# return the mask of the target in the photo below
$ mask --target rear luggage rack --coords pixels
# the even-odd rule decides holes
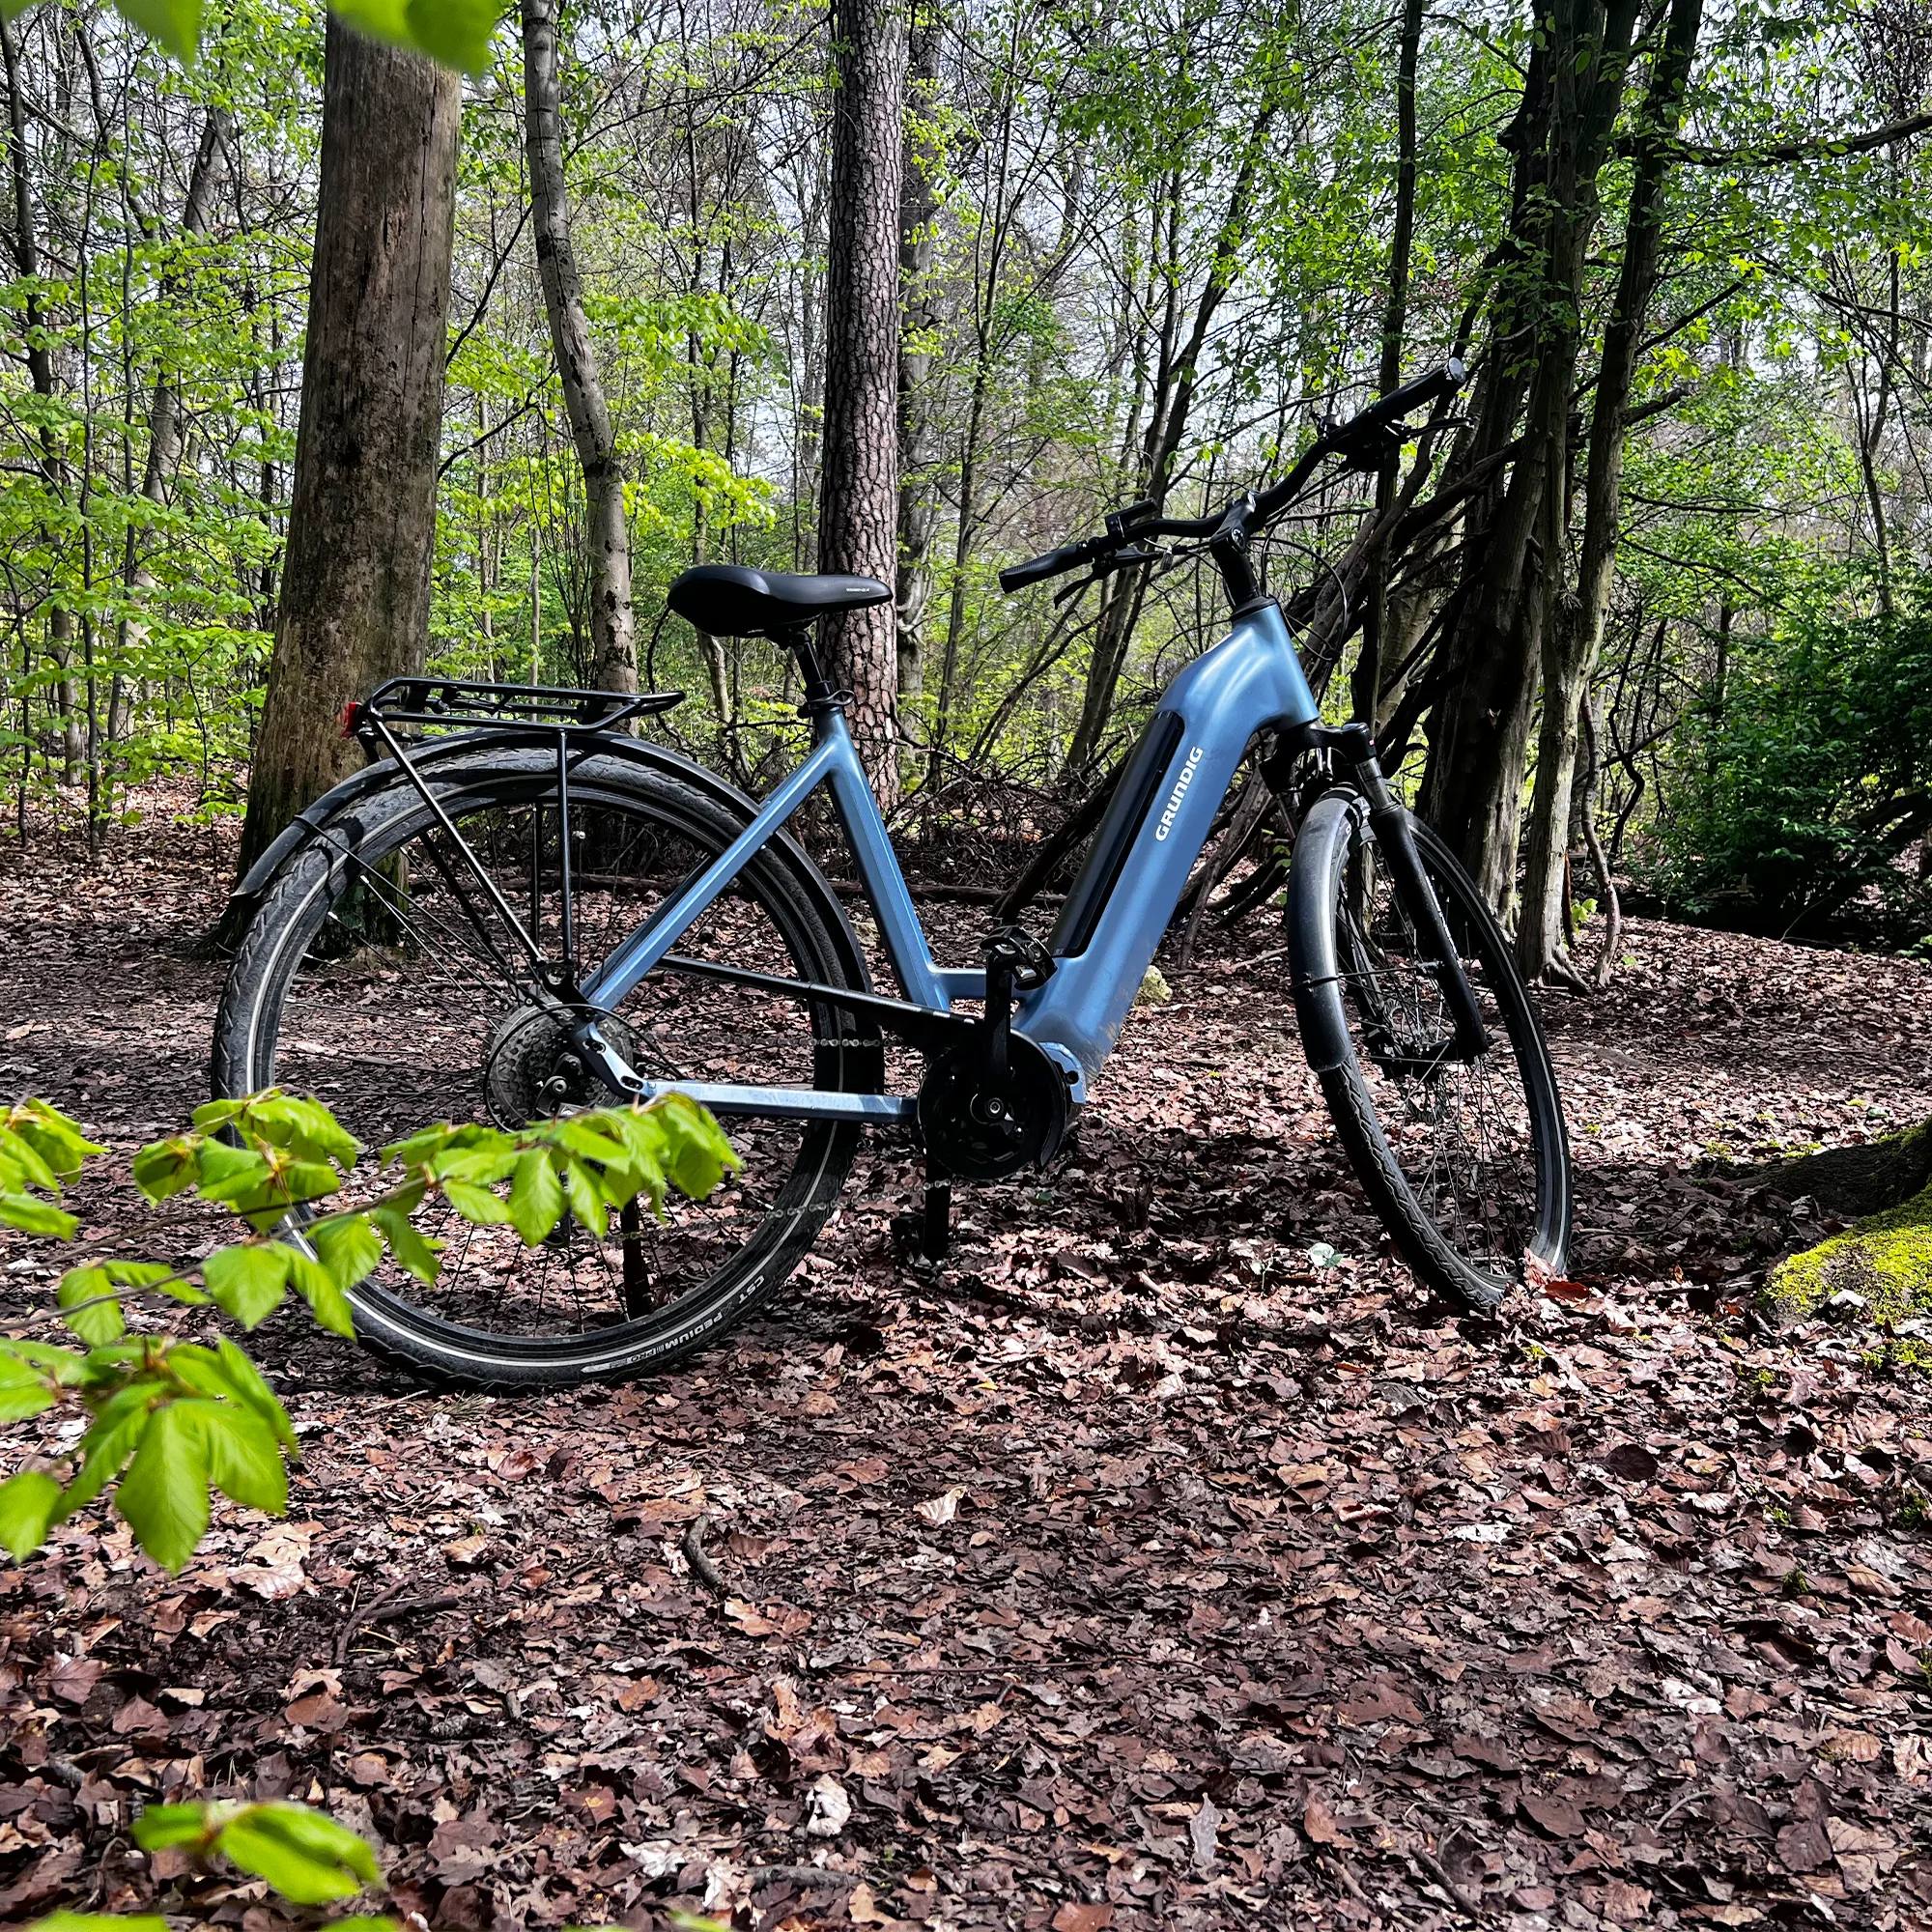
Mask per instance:
[[[685,699],[683,691],[626,694],[598,691],[404,676],[386,681],[366,698],[345,708],[344,736],[358,735],[365,729],[403,724],[429,726],[490,723],[500,728],[526,727],[549,735],[611,730],[636,718],[666,712]]]

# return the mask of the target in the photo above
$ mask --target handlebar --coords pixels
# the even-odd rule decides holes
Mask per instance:
[[[1294,498],[1320,464],[1341,455],[1359,468],[1378,468],[1392,452],[1391,441],[1404,418],[1460,388],[1467,372],[1461,358],[1451,357],[1445,364],[1406,384],[1341,425],[1325,427],[1283,480],[1254,499],[1253,522],[1264,524]],[[1144,499],[1107,517],[1107,533],[1062,547],[999,572],[1000,585],[1008,594],[1116,554],[1140,539],[1163,536],[1193,538],[1209,536],[1224,524],[1227,510],[1193,519],[1161,519],[1154,499]]]

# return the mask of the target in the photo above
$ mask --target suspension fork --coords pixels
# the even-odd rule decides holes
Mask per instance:
[[[1475,995],[1437,897],[1424,868],[1414,838],[1410,814],[1390,788],[1378,761],[1372,733],[1360,722],[1337,728],[1313,724],[1293,734],[1283,748],[1290,757],[1302,748],[1333,752],[1346,763],[1368,807],[1368,819],[1396,898],[1411,922],[1426,954],[1438,968],[1440,988],[1454,1027],[1454,1059],[1472,1062],[1489,1051],[1489,1037]]]

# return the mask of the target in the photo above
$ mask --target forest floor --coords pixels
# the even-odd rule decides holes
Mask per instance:
[[[1051,1926],[1058,1932],[1249,1925],[1600,1927],[1932,1922],[1932,1392],[1897,1340],[1828,1323],[1772,1334],[1750,1313],[1767,1264],[1828,1229],[1808,1203],[1698,1179],[1701,1163],[1872,1136],[1932,1113],[1932,969],[1637,922],[1607,995],[1544,1002],[1580,1173],[1574,1277],[1482,1322],[1434,1313],[1381,1245],[1299,1059],[1276,930],[1257,921],[1132,1019],[1071,1152],[1039,1183],[966,1196],[957,1249],[936,1276],[898,1265],[887,1224],[907,1203],[908,1155],[879,1147],[793,1292],[679,1379],[532,1399],[426,1393],[291,1319],[257,1335],[304,1444],[287,1522],[226,1509],[185,1575],[162,1576],[103,1518],[0,1577],[0,1919],[136,1906],[279,1932],[264,1889],[129,1848],[129,1815],[144,1803],[199,1794],[306,1799],[378,1840],[398,1909],[465,1932],[706,1911],[745,1928]],[[229,873],[224,845],[162,824],[127,835],[99,870],[64,856],[0,860],[0,1090],[45,1094],[125,1157],[200,1100],[219,966],[197,954]],[[16,1237],[0,1254],[7,1309],[45,1295],[55,1257]],[[679,1549],[699,1516],[730,1597],[701,1588]],[[119,1227],[128,1196],[90,1180],[78,1200],[90,1229]]]

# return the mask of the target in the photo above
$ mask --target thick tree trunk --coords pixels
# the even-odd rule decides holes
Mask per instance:
[[[384,678],[421,667],[427,639],[461,102],[461,78],[421,57],[360,37],[331,14],[327,29],[321,181],[289,533],[266,705],[251,778],[241,862],[244,868],[295,813],[362,762],[358,747],[339,735],[342,707]]]
[[[1505,138],[1518,155],[1509,242],[1501,268],[1465,463],[1471,469],[1512,452],[1506,479],[1478,493],[1468,505],[1469,561],[1431,680],[1438,694],[1429,721],[1430,748],[1421,799],[1423,811],[1456,848],[1492,905],[1506,915],[1512,906],[1528,735],[1545,636],[1565,580],[1563,499],[1570,460],[1569,421],[1579,353],[1585,259],[1600,213],[1599,181],[1621,99],[1637,8],[1633,0],[1537,0],[1537,39],[1519,116]]]
[[[623,474],[598,360],[585,314],[566,199],[560,119],[556,0],[523,0],[521,14],[525,55],[526,149],[530,185],[534,243],[553,346],[584,484],[594,687],[627,694],[639,689],[631,566]]]
[[[1636,157],[1617,295],[1605,337],[1593,405],[1586,478],[1584,526],[1575,594],[1564,598],[1545,635],[1542,660],[1544,701],[1517,946],[1525,975],[1579,982],[1563,950],[1565,879],[1580,709],[1601,650],[1621,519],[1621,479],[1627,432],[1624,419],[1656,283],[1669,147],[1682,123],[1686,88],[1701,25],[1702,0],[1674,0],[1639,118]]]
[[[42,272],[38,226],[26,144],[26,108],[20,82],[18,46],[11,19],[0,18],[0,44],[8,89],[10,167],[13,207],[11,248],[16,273],[30,284],[23,299],[28,373],[36,397],[51,401],[56,387],[44,315],[35,282]],[[56,595],[48,600],[44,647],[58,673],[54,688],[61,720],[64,780],[71,783],[83,754],[78,696],[71,671],[73,643],[73,615]],[[43,423],[39,432],[43,478],[50,497],[64,497],[69,475],[48,427]]]
[[[907,49],[903,24],[891,0],[837,0],[832,20],[838,86],[834,102],[828,241],[824,439],[818,553],[821,570],[859,573],[891,584],[895,580],[898,492],[899,220]],[[853,695],[849,720],[867,772],[886,808],[899,798],[896,730],[897,645],[895,609],[889,605],[827,620],[827,646],[833,677]]]

